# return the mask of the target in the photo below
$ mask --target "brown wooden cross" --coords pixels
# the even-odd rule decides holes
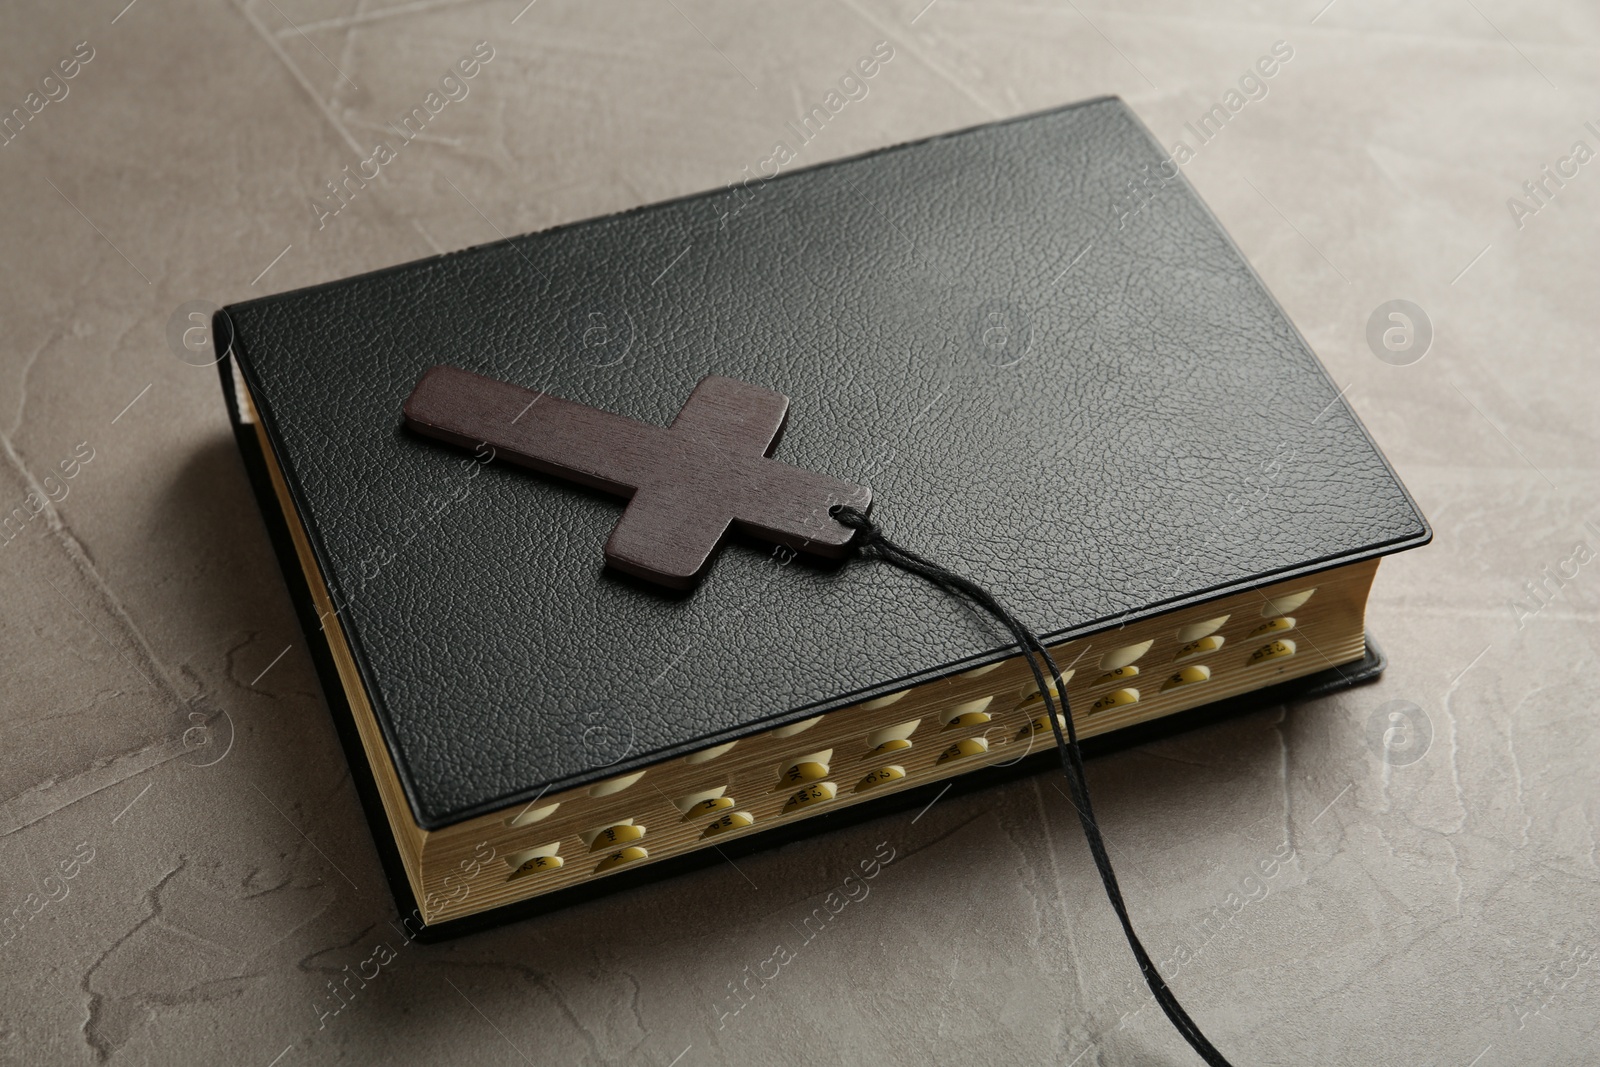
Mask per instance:
[[[607,562],[618,570],[676,589],[689,589],[701,578],[732,525],[768,541],[823,557],[843,557],[855,532],[829,516],[830,505],[847,504],[866,510],[872,497],[869,489],[769,459],[787,417],[788,399],[780,394],[725,377],[705,376],[667,429],[448,366],[435,366],[422,375],[403,407],[406,424],[419,433],[462,447],[486,443],[512,462],[630,499],[603,549]]]

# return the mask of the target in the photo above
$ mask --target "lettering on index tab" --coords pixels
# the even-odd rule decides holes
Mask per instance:
[[[777,544],[822,557],[844,557],[855,531],[828,516],[832,504],[870,507],[871,490],[769,458],[787,418],[788,400],[781,394],[721,376],[702,378],[667,429],[448,366],[436,366],[424,373],[403,406],[407,426],[424,435],[465,448],[485,442],[510,462],[630,499],[604,547],[605,560],[618,570],[675,589],[690,589],[703,575],[731,527]]]

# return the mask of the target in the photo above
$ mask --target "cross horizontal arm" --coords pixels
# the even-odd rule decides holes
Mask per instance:
[[[703,378],[696,386],[671,425],[671,431],[685,440],[695,440],[741,454],[765,455],[770,453],[786,421],[789,399],[780,393],[726,377],[713,375]]]

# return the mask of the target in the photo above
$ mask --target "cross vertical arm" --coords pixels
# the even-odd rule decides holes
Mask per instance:
[[[449,366],[434,366],[422,376],[402,408],[408,426],[417,432],[466,448],[486,441],[499,458],[626,497],[648,480],[667,431],[638,421]]]

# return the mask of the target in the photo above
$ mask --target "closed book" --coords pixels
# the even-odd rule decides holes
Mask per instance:
[[[503,461],[490,446],[448,446],[405,427],[401,408],[429,368],[442,364],[664,428],[703,378],[723,375],[788,397],[788,420],[772,458],[872,489],[872,517],[898,540],[990,590],[1043,638],[1063,668],[1076,729],[1085,737],[1373,675],[1362,615],[1380,556],[1428,541],[1427,523],[1300,335],[1158,144],[1119,100],[1105,98],[232,306],[218,318],[230,355],[220,364],[229,411],[409,929],[432,937],[644,881],[727,848],[758,845],[906,798],[948,779],[975,780],[1054,750],[1036,684],[1004,630],[938,588],[863,556],[825,562],[735,531],[692,590],[672,592],[606,565],[601,549],[625,505],[617,496]]]

